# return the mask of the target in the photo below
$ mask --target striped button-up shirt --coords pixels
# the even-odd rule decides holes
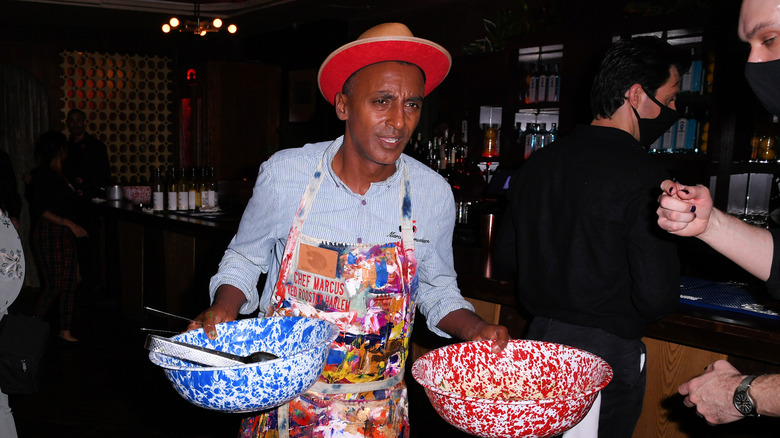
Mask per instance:
[[[401,240],[399,193],[404,166],[408,167],[411,186],[412,216],[416,230],[414,240],[418,269],[417,306],[426,317],[429,329],[442,336],[449,336],[435,326],[450,312],[463,308],[474,309],[461,295],[457,285],[452,253],[452,236],[455,218],[454,198],[449,184],[428,167],[405,155],[398,159],[395,173],[385,181],[374,183],[364,195],[354,194],[332,170],[331,162],[344,141],[342,136],[333,141],[311,144],[298,148],[279,151],[261,165],[252,196],[241,220],[238,231],[227,248],[216,275],[211,278],[210,289],[212,301],[219,285],[229,284],[243,291],[247,299],[240,312],[246,314],[259,308],[265,311],[270,305],[290,227],[306,187],[320,160],[324,159],[325,176],[302,231],[306,235],[331,242],[376,244]],[[268,273],[262,295],[258,294],[257,285],[261,273]]]

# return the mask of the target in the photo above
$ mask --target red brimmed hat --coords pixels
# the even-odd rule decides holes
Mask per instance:
[[[318,75],[318,85],[323,96],[333,105],[336,93],[340,92],[347,79],[354,73],[362,68],[375,63],[389,61],[402,61],[411,63],[421,68],[425,76],[425,95],[427,95],[441,83],[447,75],[451,66],[451,57],[448,51],[441,46],[431,41],[415,37],[405,25],[400,23],[384,23],[373,27],[361,34],[358,39],[339,48],[329,55],[320,67]]]

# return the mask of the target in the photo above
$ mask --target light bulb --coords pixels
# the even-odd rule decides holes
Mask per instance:
[[[218,28],[220,28],[221,27],[223,23],[221,19],[219,18],[215,18],[212,23],[213,27]]]
[[[170,26],[170,27],[174,28],[178,27],[180,23],[177,17],[172,17],[169,22]]]
[[[237,32],[237,26],[234,24],[230,24],[227,29],[229,33],[233,34]]]
[[[165,33],[169,33],[171,29],[170,25],[166,23],[162,27],[162,31]]]
[[[206,30],[201,30],[199,34],[201,36],[205,36],[207,32]]]

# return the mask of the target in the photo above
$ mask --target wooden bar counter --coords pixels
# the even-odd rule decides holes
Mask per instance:
[[[212,219],[195,217],[171,212],[153,213],[141,209],[125,201],[107,201],[93,204],[91,208],[102,220],[102,232],[107,290],[117,294],[116,300],[121,306],[123,316],[133,323],[139,324],[146,320],[143,308],[147,306],[182,315],[195,316],[209,305],[208,286],[209,278],[217,271],[218,265],[227,246],[238,227],[239,216],[223,215]],[[160,328],[158,323],[154,328]]]

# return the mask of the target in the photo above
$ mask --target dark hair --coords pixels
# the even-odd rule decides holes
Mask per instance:
[[[605,55],[593,83],[591,91],[591,109],[594,117],[610,118],[625,101],[625,94],[631,86],[638,83],[648,92],[654,94],[670,78],[669,70],[673,65],[681,76],[686,73],[691,63],[689,55],[680,49],[674,47],[658,37],[650,36],[644,36],[615,42]]]
[[[66,117],[66,119],[70,119],[72,115],[81,115],[82,117],[86,117],[86,115],[82,110],[78,109],[73,109],[69,111]]]
[[[351,95],[354,88],[354,79],[358,72],[367,67],[379,63],[375,63],[362,67],[356,71],[351,74],[344,83],[342,87],[342,93],[348,96]],[[423,77],[423,84],[426,80],[425,73],[422,68],[410,62],[406,61],[380,61],[383,62],[395,62],[404,65],[409,65],[417,67],[420,71]]]
[[[35,152],[39,162],[42,165],[48,165],[66,146],[67,138],[63,133],[56,131],[48,131],[40,136],[36,144],[36,148]]]

